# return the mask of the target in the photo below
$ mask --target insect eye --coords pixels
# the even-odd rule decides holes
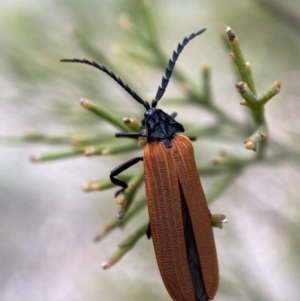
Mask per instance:
[[[145,118],[149,116],[149,114],[147,110],[144,114],[144,116]]]

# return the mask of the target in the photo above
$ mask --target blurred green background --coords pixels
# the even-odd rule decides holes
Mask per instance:
[[[121,89],[111,79],[90,67],[58,63],[61,58],[86,57],[88,47],[95,49],[114,65],[115,73],[129,80],[141,96],[148,100],[154,95],[163,73],[127,56],[120,45],[145,56],[149,55],[135,41],[131,33],[120,26],[128,19],[143,31],[145,21],[140,0],[106,0],[96,1],[46,0],[2,1],[0,15],[0,153],[0,299],[5,301],[48,300],[102,300],[170,300],[160,278],[151,242],[144,238],[116,265],[104,272],[100,264],[115,252],[117,243],[133,231],[141,220],[147,220],[146,210],[127,228],[115,231],[99,244],[94,244],[92,240],[97,231],[113,218],[118,210],[113,198],[114,190],[84,194],[79,187],[89,179],[107,176],[111,169],[133,155],[98,157],[87,158],[83,156],[33,165],[28,158],[35,152],[59,149],[61,146],[33,143],[17,143],[5,140],[6,136],[19,135],[28,129],[54,135],[112,131],[78,104],[79,98],[84,97],[106,104],[119,116],[142,115],[142,109]],[[235,89],[236,75],[220,33],[224,25],[229,25],[238,35],[246,59],[251,61],[257,88],[260,93],[276,80],[282,80],[282,92],[268,103],[266,114],[271,138],[283,144],[288,151],[278,160],[262,162],[246,169],[210,208],[213,213],[225,213],[230,221],[222,230],[214,230],[219,257],[220,273],[220,288],[215,300],[229,301],[242,300],[268,301],[299,300],[300,258],[299,164],[300,58],[300,1],[234,0],[216,1],[202,0],[185,2],[174,0],[170,1],[150,1],[160,44],[168,56],[183,37],[206,26],[207,32],[189,44],[180,57],[177,65],[195,85],[200,85],[200,65],[208,61],[212,67],[212,86],[215,103],[235,119],[244,120],[248,111],[238,103],[242,100]],[[212,141],[208,137],[195,141],[197,161],[207,163],[222,150],[245,157],[251,156],[253,152],[245,150],[242,138],[233,143],[225,138]],[[212,120],[207,111],[197,108],[166,104],[163,99],[160,105],[168,112],[178,110],[181,123],[196,121],[207,125]],[[183,94],[180,88],[172,80],[165,95],[171,97]],[[205,190],[213,186],[213,181],[206,177],[202,179]],[[274,152],[272,142],[267,152]]]

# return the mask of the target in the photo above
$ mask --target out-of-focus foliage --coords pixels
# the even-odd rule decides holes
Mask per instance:
[[[86,179],[106,177],[111,169],[133,155],[85,158],[81,157],[38,165],[29,164],[28,157],[34,152],[60,150],[62,145],[50,146],[41,143],[51,136],[50,142],[62,143],[69,142],[61,138],[77,133],[94,138],[98,135],[107,135],[116,131],[78,105],[79,98],[85,97],[107,107],[118,116],[142,115],[142,110],[112,79],[89,67],[76,65],[71,66],[58,63],[61,58],[86,57],[104,64],[111,69],[147,100],[151,100],[159,84],[163,68],[150,63],[156,58],[153,49],[142,47],[126,25],[128,19],[141,31],[151,31],[142,12],[145,1],[54,1],[30,1],[4,3],[0,16],[0,137],[14,136],[0,146],[0,216],[1,224],[0,263],[0,299],[7,300],[171,300],[163,286],[157,269],[151,241],[142,238],[125,258],[107,272],[102,270],[101,263],[115,252],[116,244],[147,220],[146,209],[121,231],[116,231],[98,245],[91,242],[96,230],[112,219],[118,210],[113,198],[114,190],[84,195],[78,188]],[[298,193],[300,153],[299,149],[300,47],[300,3],[291,0],[283,2],[264,0],[242,1],[230,0],[224,1],[191,1],[183,6],[182,1],[150,1],[155,21],[156,37],[166,54],[170,54],[182,37],[205,26],[209,30],[185,49],[176,66],[197,89],[203,83],[200,79],[200,65],[207,61],[212,67],[212,96],[214,103],[233,119],[251,125],[247,110],[239,104],[241,98],[235,90],[235,83],[239,80],[222,39],[220,27],[230,25],[238,35],[244,56],[250,61],[259,96],[273,81],[280,79],[283,84],[281,93],[267,104],[265,114],[268,125],[270,141],[265,158],[258,164],[246,168],[210,208],[212,212],[223,212],[230,221],[222,231],[215,230],[221,274],[219,291],[215,300],[274,300],[299,300],[298,282],[300,267],[298,252],[300,246],[299,231],[299,200]],[[198,164],[207,166],[220,151],[247,158],[253,155],[244,149],[242,129],[226,127],[217,138],[204,137],[195,142]],[[180,121],[186,125],[209,126],[216,118],[206,109],[174,102],[185,95],[174,76],[160,105],[168,112],[176,110]],[[43,133],[35,139],[39,144],[15,144],[16,136],[28,129]],[[206,176],[203,180],[205,191],[212,191],[217,179]],[[271,157],[277,153],[281,155],[277,158]]]

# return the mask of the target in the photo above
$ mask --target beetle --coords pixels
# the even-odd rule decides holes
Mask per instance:
[[[194,38],[203,33],[206,29],[201,30],[186,37],[178,45],[169,61],[164,75],[155,97],[150,104],[143,99],[111,71],[95,62],[84,59],[61,59],[62,62],[80,63],[90,65],[106,73],[112,78],[139,103],[143,105],[145,109],[143,124],[145,132],[141,133],[131,132],[117,133],[115,137],[125,137],[134,138],[145,137],[147,141],[143,157],[136,157],[120,165],[111,171],[110,178],[112,183],[122,188],[116,194],[122,193],[127,187],[127,183],[115,177],[138,162],[143,161],[146,193],[150,224],[147,233],[148,237],[152,236],[157,262],[164,284],[172,299],[176,301],[201,301],[212,300],[215,296],[218,286],[219,279],[217,255],[211,223],[211,217],[199,177],[195,161],[193,146],[189,138],[179,133],[184,132],[184,127],[174,119],[176,114],[169,115],[160,109],[156,108],[158,102],[163,96],[170,79],[177,60],[184,47]]]

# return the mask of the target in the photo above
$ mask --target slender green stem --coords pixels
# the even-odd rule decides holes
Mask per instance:
[[[238,39],[234,32],[232,31],[230,27],[227,27],[226,32],[228,36],[231,48],[233,52],[231,55],[231,57],[234,61],[239,73],[242,80],[247,83],[247,84],[255,96],[256,94],[256,90],[253,79],[251,70],[249,67],[249,63],[247,64],[245,60],[239,45]]]
[[[131,235],[118,245],[120,246],[120,247],[116,253],[107,261],[102,263],[102,265],[103,269],[107,269],[109,268],[120,260],[127,252],[131,250],[140,238],[144,236],[148,228],[148,223],[146,223],[139,228]]]
[[[22,134],[23,135],[17,136],[7,136],[1,137],[1,140],[5,142],[11,143],[32,142],[43,142],[53,144],[72,144],[77,145],[85,142],[85,140],[90,141],[94,141],[96,136],[86,136],[86,138],[83,134],[82,136],[76,135],[78,136],[70,135],[52,135],[43,133],[41,132],[27,131]],[[99,139],[99,133],[97,138]]]
[[[142,7],[142,11],[144,19],[146,25],[146,29],[149,37],[151,41],[153,41],[155,44],[158,40],[157,33],[152,11],[151,6],[151,2],[148,0],[140,0],[141,5]]]
[[[211,78],[211,66],[207,63],[206,63],[202,65],[202,85],[203,101],[207,103],[213,102],[212,101],[212,97]]]
[[[249,86],[250,86],[252,91],[254,95],[257,95],[256,89],[255,85],[254,80],[252,69],[252,65],[249,61],[245,63],[247,64],[246,65],[248,77]]]
[[[150,222],[146,223],[142,226],[136,231],[131,235],[118,244],[119,248],[124,249],[122,248],[127,248],[133,246],[141,237],[145,236],[148,228],[149,223]]]
[[[114,125],[121,129],[121,130],[127,132],[131,130],[120,120],[121,119],[104,106],[100,105],[96,105],[91,101],[87,99],[83,98],[80,100],[80,104],[85,108],[96,114],[98,116],[109,122]]]
[[[231,56],[239,72],[240,76],[243,81],[236,84],[237,91],[244,97],[244,100],[240,103],[250,108],[256,129],[252,135],[245,140],[245,148],[255,151],[259,150],[256,158],[260,159],[264,156],[267,144],[264,140],[268,134],[268,129],[265,117],[265,112],[264,105],[274,96],[279,93],[281,85],[281,81],[277,81],[270,86],[259,99],[257,96],[252,73],[251,64],[246,62],[241,51],[237,37],[230,27],[227,27],[226,32],[228,36],[231,48],[233,52]]]
[[[236,84],[236,88],[237,90],[246,101],[247,103],[253,106],[257,105],[257,98],[248,86],[246,82],[240,82]],[[247,104],[243,103],[241,104],[245,105]]]
[[[141,132],[142,130],[142,124],[140,120],[135,116],[133,116],[128,118],[129,117],[123,118],[123,119],[124,124],[131,130],[129,131],[137,132]]]
[[[259,97],[258,101],[262,106],[266,104],[269,100],[279,93],[281,88],[281,81],[276,81]]]
[[[138,146],[137,142],[133,141],[129,141],[123,142],[118,141],[113,143],[108,144],[108,143],[103,144],[103,143],[90,146],[85,148],[85,154],[86,156],[99,155],[110,155],[115,154],[122,153],[134,150],[138,148]]]
[[[217,183],[214,186],[207,194],[206,192],[206,197],[208,204],[212,204],[226,189],[230,186],[237,177],[239,175],[240,169],[233,171],[224,177]]]
[[[115,187],[115,184],[112,183],[109,177],[106,177],[106,178],[91,180],[86,183],[82,185],[82,189],[84,192],[101,191]],[[126,182],[127,181],[131,179],[133,177],[130,175],[123,175],[123,174],[117,177]]]
[[[93,241],[98,242],[108,235],[111,231],[119,227],[121,227],[125,225],[134,217],[144,208],[146,207],[146,201],[147,200],[143,199],[134,204],[127,214],[121,219],[115,219],[104,226],[104,227],[95,237]]]
[[[76,156],[81,155],[84,153],[84,147],[75,147],[73,148],[65,149],[52,152],[48,152],[42,153],[33,154],[30,158],[31,161],[34,162],[41,162],[55,160],[68,158]]]
[[[141,185],[143,183],[144,177],[144,170],[142,169],[129,181],[127,189],[116,197],[116,202],[121,205],[121,208],[117,215],[121,220],[128,211],[134,200],[135,195],[138,189]]]

